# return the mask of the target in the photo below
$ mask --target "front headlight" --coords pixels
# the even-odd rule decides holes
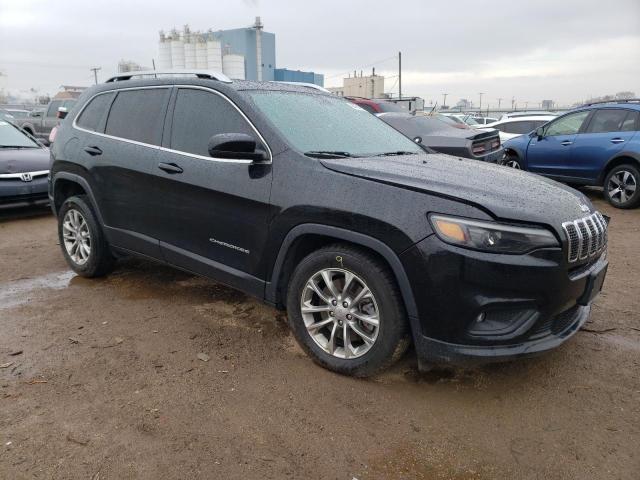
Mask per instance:
[[[495,253],[522,254],[539,248],[552,247],[559,247],[559,243],[553,233],[543,228],[515,226],[504,224],[437,215],[431,215],[430,219],[437,235],[440,239],[448,243],[476,250]]]

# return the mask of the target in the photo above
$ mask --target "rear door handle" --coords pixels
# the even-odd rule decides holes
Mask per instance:
[[[162,162],[158,164],[158,168],[170,174],[178,174],[183,172],[183,169],[179,166],[173,163],[166,163]]]
[[[573,142],[568,140],[564,140],[566,141],[561,142],[561,145],[566,146],[568,146],[572,144]]]
[[[101,149],[99,147],[95,146],[88,146],[83,150],[87,153],[92,156],[98,156],[102,154],[103,153]]]
[[[622,143],[626,140],[623,139],[618,137],[619,138],[614,138],[610,140],[610,142],[615,144]]]

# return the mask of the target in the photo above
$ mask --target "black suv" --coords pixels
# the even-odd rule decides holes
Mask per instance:
[[[340,373],[369,376],[398,359],[412,340],[422,367],[434,363],[500,360],[538,353],[560,345],[587,320],[592,300],[601,288],[606,270],[607,222],[581,193],[550,180],[524,172],[438,154],[430,154],[379,119],[347,101],[310,87],[268,82],[231,81],[223,75],[211,73],[161,75],[156,71],[150,79],[121,76],[87,90],[62,124],[52,150],[50,198],[59,223],[60,247],[70,266],[80,275],[91,277],[107,274],[119,256],[135,255],[157,260],[237,288],[288,312],[290,326],[301,345],[316,362]]]

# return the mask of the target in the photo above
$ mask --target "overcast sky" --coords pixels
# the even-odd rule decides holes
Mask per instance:
[[[514,96],[519,105],[536,104],[544,98],[566,103],[629,89],[640,96],[640,0],[567,0],[503,1],[465,0],[445,1],[403,0],[381,2],[373,0],[325,0],[312,2],[299,0],[178,0],[129,1],[111,0],[0,0],[0,71],[7,76],[0,85],[17,92],[35,88],[44,93],[55,93],[61,84],[88,85],[94,82],[90,67],[101,66],[100,79],[115,71],[120,58],[148,65],[158,56],[158,30],[189,24],[193,30],[238,28],[252,24],[255,16],[261,15],[266,31],[276,33],[277,66],[325,73],[327,86],[340,86],[342,75],[355,69],[369,71],[374,63],[378,73],[397,76],[397,51],[403,51],[403,94],[416,95],[442,103],[442,92],[449,93],[448,104],[464,97],[478,102],[478,92],[484,92],[483,103],[496,104],[499,97],[509,104]],[[396,78],[388,78],[384,90],[397,92]]]

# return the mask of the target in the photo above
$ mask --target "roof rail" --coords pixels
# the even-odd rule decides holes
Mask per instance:
[[[615,103],[640,103],[640,98],[633,98],[631,99],[620,99],[604,100],[586,103],[580,106],[582,106],[582,107],[600,104]]]
[[[316,84],[304,82],[282,81],[271,81],[274,83],[286,84],[290,85],[306,87],[309,88],[324,92],[325,93],[331,93],[329,90]]]
[[[134,77],[149,77],[170,76],[174,77],[189,76],[194,76],[198,78],[217,80],[226,83],[232,83],[231,79],[221,72],[214,70],[195,70],[174,69],[170,70],[162,70],[134,71],[126,72],[115,75],[106,80],[107,83],[130,80]]]

